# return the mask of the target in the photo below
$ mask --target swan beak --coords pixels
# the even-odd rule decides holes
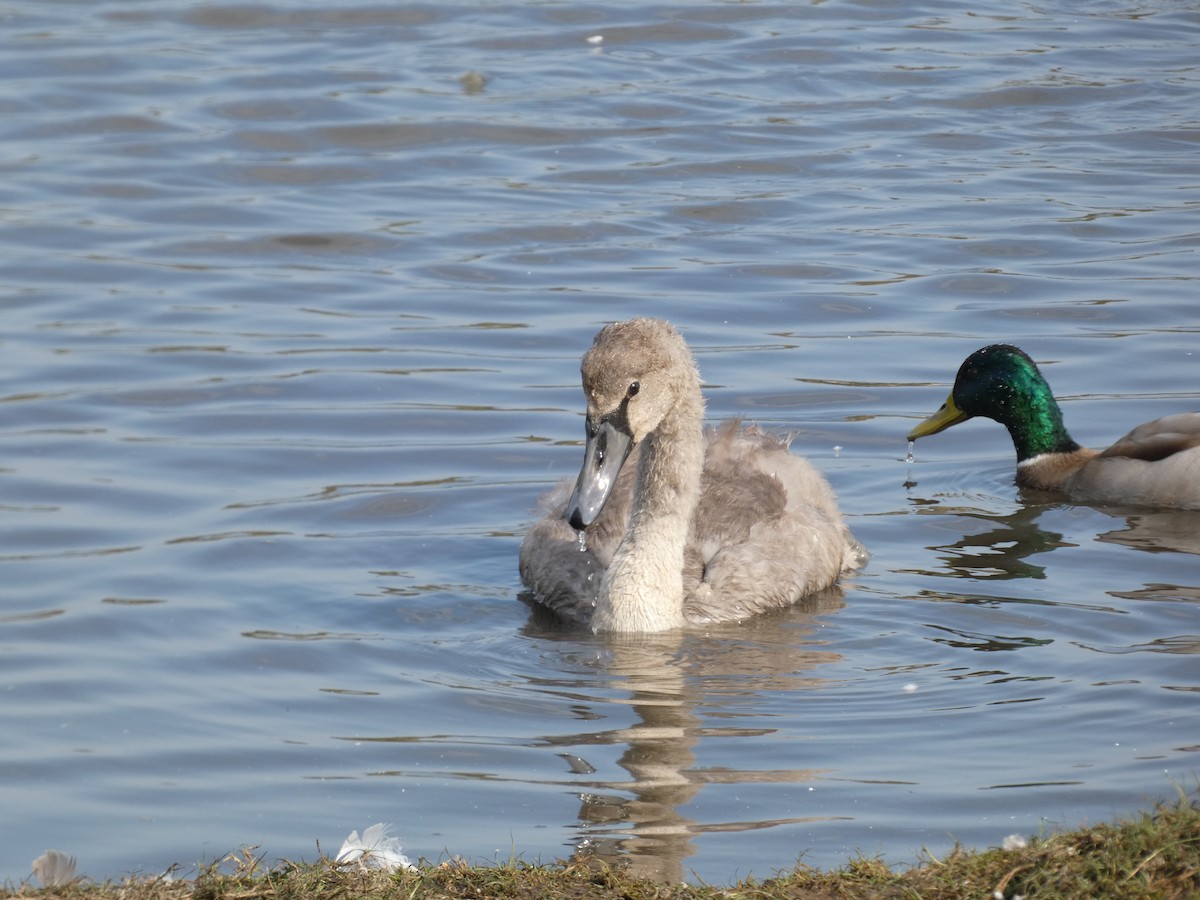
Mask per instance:
[[[595,424],[589,420],[583,465],[565,512],[566,519],[576,531],[582,531],[596,520],[600,514],[611,492],[619,473],[633,446],[632,436],[606,417]]]
[[[971,417],[959,410],[951,394],[945,402],[936,412],[925,419],[912,429],[908,435],[907,440],[914,441],[919,438],[935,434],[963,421]]]

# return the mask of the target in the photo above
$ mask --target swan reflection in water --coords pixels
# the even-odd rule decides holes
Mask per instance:
[[[576,855],[623,863],[637,876],[678,883],[684,880],[687,859],[695,853],[694,838],[698,834],[749,830],[821,820],[828,816],[746,821],[700,822],[682,812],[709,784],[802,783],[822,777],[822,771],[803,767],[754,771],[725,767],[696,767],[699,743],[719,739],[754,740],[775,730],[764,725],[757,698],[771,691],[790,695],[822,684],[817,669],[841,658],[812,640],[813,616],[833,613],[843,606],[841,589],[832,588],[805,599],[800,606],[767,614],[751,621],[717,626],[709,630],[595,638],[567,630],[535,603],[525,633],[533,637],[577,641],[597,654],[595,682],[580,690],[596,696],[586,704],[588,717],[613,717],[617,711],[601,709],[616,704],[629,707],[635,718],[631,724],[606,730],[545,737],[548,744],[562,748],[560,755],[576,777],[571,786],[581,789]],[[624,747],[616,763],[627,774],[614,780],[603,755],[588,748]],[[736,713],[718,717],[735,705],[753,711],[752,726],[738,726]],[[716,724],[713,715],[701,715],[699,709],[718,710]]]

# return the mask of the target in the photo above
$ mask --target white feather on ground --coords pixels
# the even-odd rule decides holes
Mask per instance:
[[[47,888],[68,885],[76,879],[76,857],[53,849],[49,849],[31,863],[33,874],[43,886]]]
[[[390,826],[384,823],[378,823],[365,829],[360,837],[357,830],[351,832],[344,842],[335,859],[335,864],[344,865],[356,863],[365,868],[379,869],[388,872],[415,868],[410,860],[403,854],[399,839],[388,836]]]

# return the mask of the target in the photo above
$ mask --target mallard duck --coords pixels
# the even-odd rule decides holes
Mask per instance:
[[[546,515],[532,526],[520,548],[520,572],[535,599],[563,616],[587,623],[595,632],[658,632],[685,626],[745,619],[833,585],[842,573],[862,565],[866,554],[847,528],[830,485],[808,462],[788,452],[787,441],[734,421],[705,433],[700,377],[693,356],[677,330],[662,320],[638,318],[602,328],[582,360],[581,373],[586,402],[586,442],[582,468],[573,488],[566,482],[545,501]]]
[[[1103,452],[1082,447],[1067,432],[1060,409],[1045,379],[1032,359],[1016,346],[997,344],[975,351],[961,365],[949,397],[938,411],[921,422],[907,435],[910,441],[931,435],[978,415],[993,419],[1007,427],[1017,454],[1016,483],[1021,487],[1064,494],[1072,499],[1091,503],[1200,509],[1200,413],[1179,413],[1140,425]]]

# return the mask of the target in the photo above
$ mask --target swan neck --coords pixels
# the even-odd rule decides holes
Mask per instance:
[[[597,603],[594,627],[596,631],[662,631],[683,626],[683,582],[684,552],[699,497],[704,458],[703,407],[697,383],[694,397],[682,400],[643,441],[629,527],[609,567]]]

